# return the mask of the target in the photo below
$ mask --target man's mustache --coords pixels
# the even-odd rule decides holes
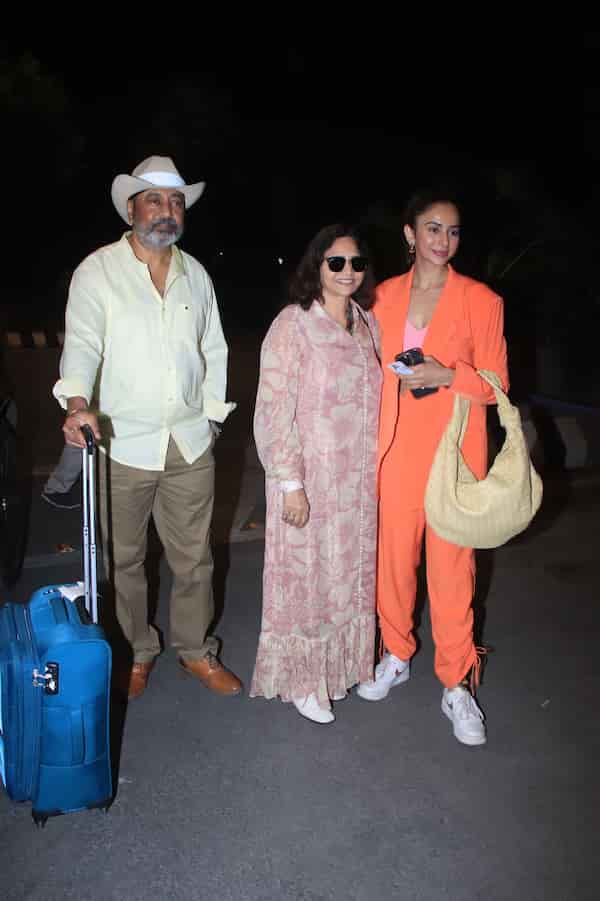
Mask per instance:
[[[178,223],[174,218],[168,217],[164,217],[159,219],[152,223],[151,230],[154,230],[165,226],[169,227],[171,231],[176,231],[178,227]]]

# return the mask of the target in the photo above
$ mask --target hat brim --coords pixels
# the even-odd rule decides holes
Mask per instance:
[[[111,189],[111,195],[114,206],[121,217],[126,223],[130,224],[127,205],[128,200],[135,194],[152,189],[154,187],[162,187],[138,177],[123,174],[115,177]],[[176,188],[184,195],[186,209],[193,205],[203,192],[206,185],[205,181]]]

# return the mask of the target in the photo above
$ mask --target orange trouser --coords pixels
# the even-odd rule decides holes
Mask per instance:
[[[451,688],[456,686],[478,662],[473,636],[473,620],[472,603],[475,579],[474,550],[451,544],[441,538],[426,524],[423,510],[400,511],[393,502],[387,504],[383,496],[380,504],[377,591],[379,619],[383,642],[388,651],[404,661],[410,659],[417,646],[412,632],[417,583],[417,570],[420,564],[423,535],[425,531],[427,581],[433,637],[435,644],[435,672],[444,686]]]

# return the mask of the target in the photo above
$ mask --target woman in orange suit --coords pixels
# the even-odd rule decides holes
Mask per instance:
[[[453,545],[440,538],[425,522],[424,499],[428,476],[438,444],[452,413],[455,393],[472,401],[462,449],[467,463],[478,479],[486,475],[487,457],[486,405],[496,401],[492,389],[477,374],[478,368],[496,371],[507,390],[508,380],[502,301],[486,285],[457,273],[450,265],[460,242],[460,215],[456,203],[432,192],[414,196],[406,210],[404,232],[411,266],[408,272],[380,284],[374,310],[381,332],[384,378],[379,431],[379,490],[380,494],[377,602],[382,639],[386,651],[375,670],[375,680],[358,685],[359,696],[378,701],[410,677],[410,659],[417,648],[412,629],[418,570],[425,537],[428,593],[435,650],[435,671],[443,686],[442,709],[452,723],[455,737],[467,746],[486,743],[485,721],[474,695],[479,680],[480,660],[473,638],[474,550]],[[424,362],[410,367],[412,373],[399,377],[388,366],[402,350],[422,348]],[[418,395],[423,388],[436,390]]]

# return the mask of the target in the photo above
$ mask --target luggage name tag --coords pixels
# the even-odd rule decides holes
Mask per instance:
[[[44,693],[50,695],[56,695],[59,691],[59,667],[58,663],[52,662],[47,662],[45,666],[44,673],[40,673],[35,667],[32,674],[32,685],[37,688],[44,688]]]

